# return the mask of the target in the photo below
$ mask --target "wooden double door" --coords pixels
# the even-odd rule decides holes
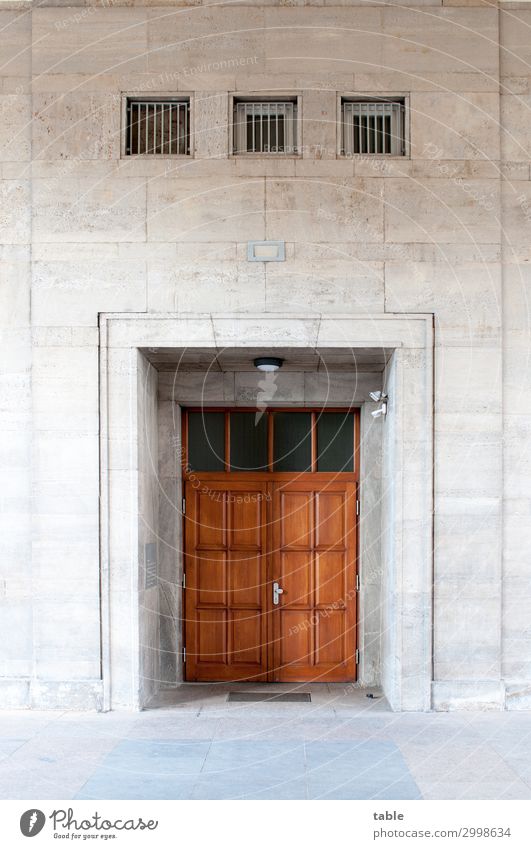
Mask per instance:
[[[220,473],[201,480],[195,476],[185,481],[185,678],[190,681],[243,681],[328,682],[351,681],[356,679],[356,557],[357,551],[356,524],[357,481],[313,472],[292,475]]]

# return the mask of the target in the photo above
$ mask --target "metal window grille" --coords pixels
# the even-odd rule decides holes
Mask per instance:
[[[163,100],[142,100],[129,100],[127,107],[127,123],[126,154],[131,155],[143,154],[172,155],[178,154],[188,155],[190,151],[190,106],[189,101]]]
[[[238,154],[249,153],[274,154],[292,154],[297,152],[297,135],[296,131],[297,109],[296,103],[289,101],[276,102],[260,101],[252,102],[236,102],[234,110],[234,153]]]
[[[405,108],[403,102],[360,102],[343,102],[342,107],[342,151],[343,155],[364,154],[380,154],[405,155]]]

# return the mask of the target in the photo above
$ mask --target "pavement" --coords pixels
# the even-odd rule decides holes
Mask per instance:
[[[531,712],[392,713],[383,697],[367,698],[368,693],[351,685],[215,685],[187,684],[161,693],[148,710],[136,713],[115,711],[111,713],[18,711],[0,713],[0,798],[9,799],[531,799]],[[311,702],[227,702],[228,690],[263,692],[311,692]]]

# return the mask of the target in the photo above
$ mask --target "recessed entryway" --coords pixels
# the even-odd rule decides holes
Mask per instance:
[[[181,686],[183,680],[182,609],[183,546],[181,509],[183,480],[180,459],[182,445],[181,410],[194,406],[229,408],[259,407],[262,377],[253,360],[265,353],[283,360],[273,404],[293,410],[312,405],[360,408],[360,474],[359,561],[360,575],[357,683],[382,688],[394,710],[429,708],[431,691],[433,455],[430,424],[432,411],[432,316],[342,316],[337,318],[268,316],[189,316],[155,317],[122,315],[101,317],[101,556],[104,707],[146,706],[158,692]],[[373,420],[370,393],[383,388],[390,398],[386,417]],[[134,624],[126,640],[120,624],[126,620]],[[131,520],[124,535],[124,510]]]

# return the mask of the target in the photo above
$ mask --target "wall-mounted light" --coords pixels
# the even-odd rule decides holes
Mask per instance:
[[[370,413],[374,418],[378,418],[386,415],[387,411],[387,407],[388,395],[383,391],[378,390],[368,393],[371,400],[375,402],[381,402],[382,406],[378,409]]]
[[[383,402],[382,406],[378,409],[374,411],[371,413],[372,417],[377,418],[382,417],[380,416],[385,416],[387,412],[387,403]]]
[[[254,360],[254,365],[258,370],[266,372],[274,372],[278,370],[282,367],[284,360],[280,358],[272,357],[260,357],[255,359]]]
[[[387,394],[382,391],[374,391],[369,393],[370,398],[375,402],[378,402],[386,400],[388,398]]]

